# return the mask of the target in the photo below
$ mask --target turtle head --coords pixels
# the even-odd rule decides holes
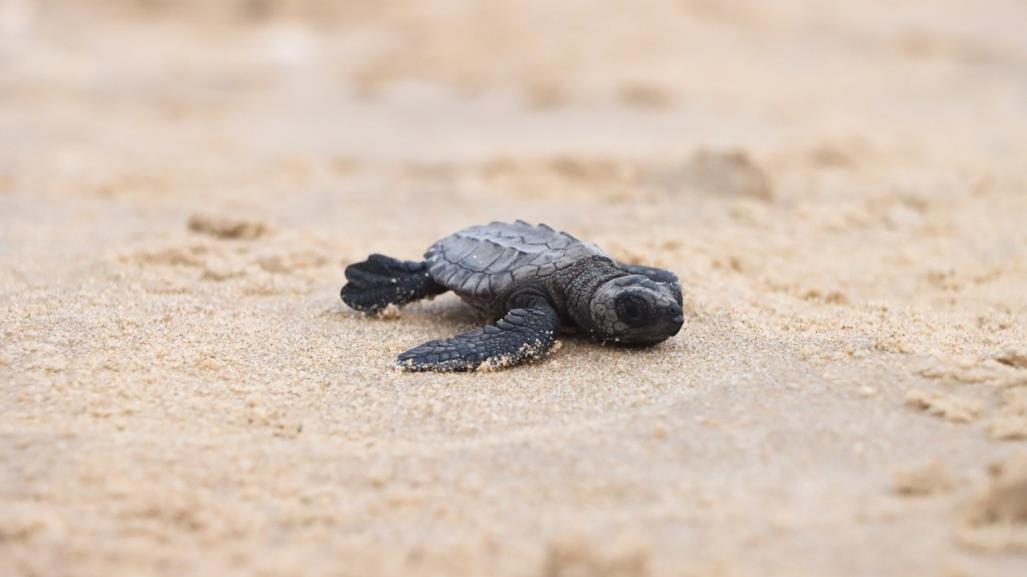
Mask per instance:
[[[599,341],[630,345],[651,345],[661,342],[678,333],[684,322],[680,290],[675,284],[655,282],[642,275],[626,275],[609,280],[598,287],[589,304],[592,336]]]

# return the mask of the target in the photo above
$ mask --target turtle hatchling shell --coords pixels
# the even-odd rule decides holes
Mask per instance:
[[[529,278],[543,278],[567,267],[584,258],[607,255],[595,245],[581,241],[569,234],[557,231],[543,224],[536,226],[520,221],[513,223],[495,222],[462,230],[435,243],[425,254],[430,274],[435,281],[453,291],[472,297],[491,297],[503,292],[516,282]]]

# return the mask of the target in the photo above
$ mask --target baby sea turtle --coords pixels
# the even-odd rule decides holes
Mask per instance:
[[[617,262],[596,246],[546,226],[517,221],[511,224],[498,222],[464,229],[437,242],[427,250],[424,262],[401,261],[379,254],[345,268],[347,283],[341,290],[341,299],[353,309],[374,314],[391,305],[402,305],[450,290],[498,322],[446,339],[429,341],[398,356],[399,367],[410,370],[456,371],[503,367],[542,357],[553,346],[558,332],[580,329],[598,342],[631,345],[654,345],[676,334],[684,323],[680,283],[675,274],[667,270]]]

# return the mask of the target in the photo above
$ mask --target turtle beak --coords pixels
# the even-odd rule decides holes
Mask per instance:
[[[684,323],[684,316],[680,314],[672,319],[673,327],[670,333],[671,337],[672,336],[676,335],[680,330]]]
[[[674,336],[679,332],[684,323],[684,316],[681,307],[675,304],[671,311],[672,315],[669,320],[668,330],[669,336]]]

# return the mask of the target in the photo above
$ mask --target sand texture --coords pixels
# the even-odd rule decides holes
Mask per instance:
[[[287,1],[0,0],[0,577],[146,575],[616,577],[1024,576],[1027,568],[1027,4],[1017,0],[722,1],[699,0]],[[534,365],[478,374],[405,374],[390,368],[398,352],[481,322],[452,294],[365,319],[339,301],[344,267],[374,251],[413,260],[437,239],[464,226],[515,218],[543,222],[595,243],[622,260],[671,268],[683,279],[687,322],[680,335],[652,349],[623,350],[562,336],[560,349]]]

